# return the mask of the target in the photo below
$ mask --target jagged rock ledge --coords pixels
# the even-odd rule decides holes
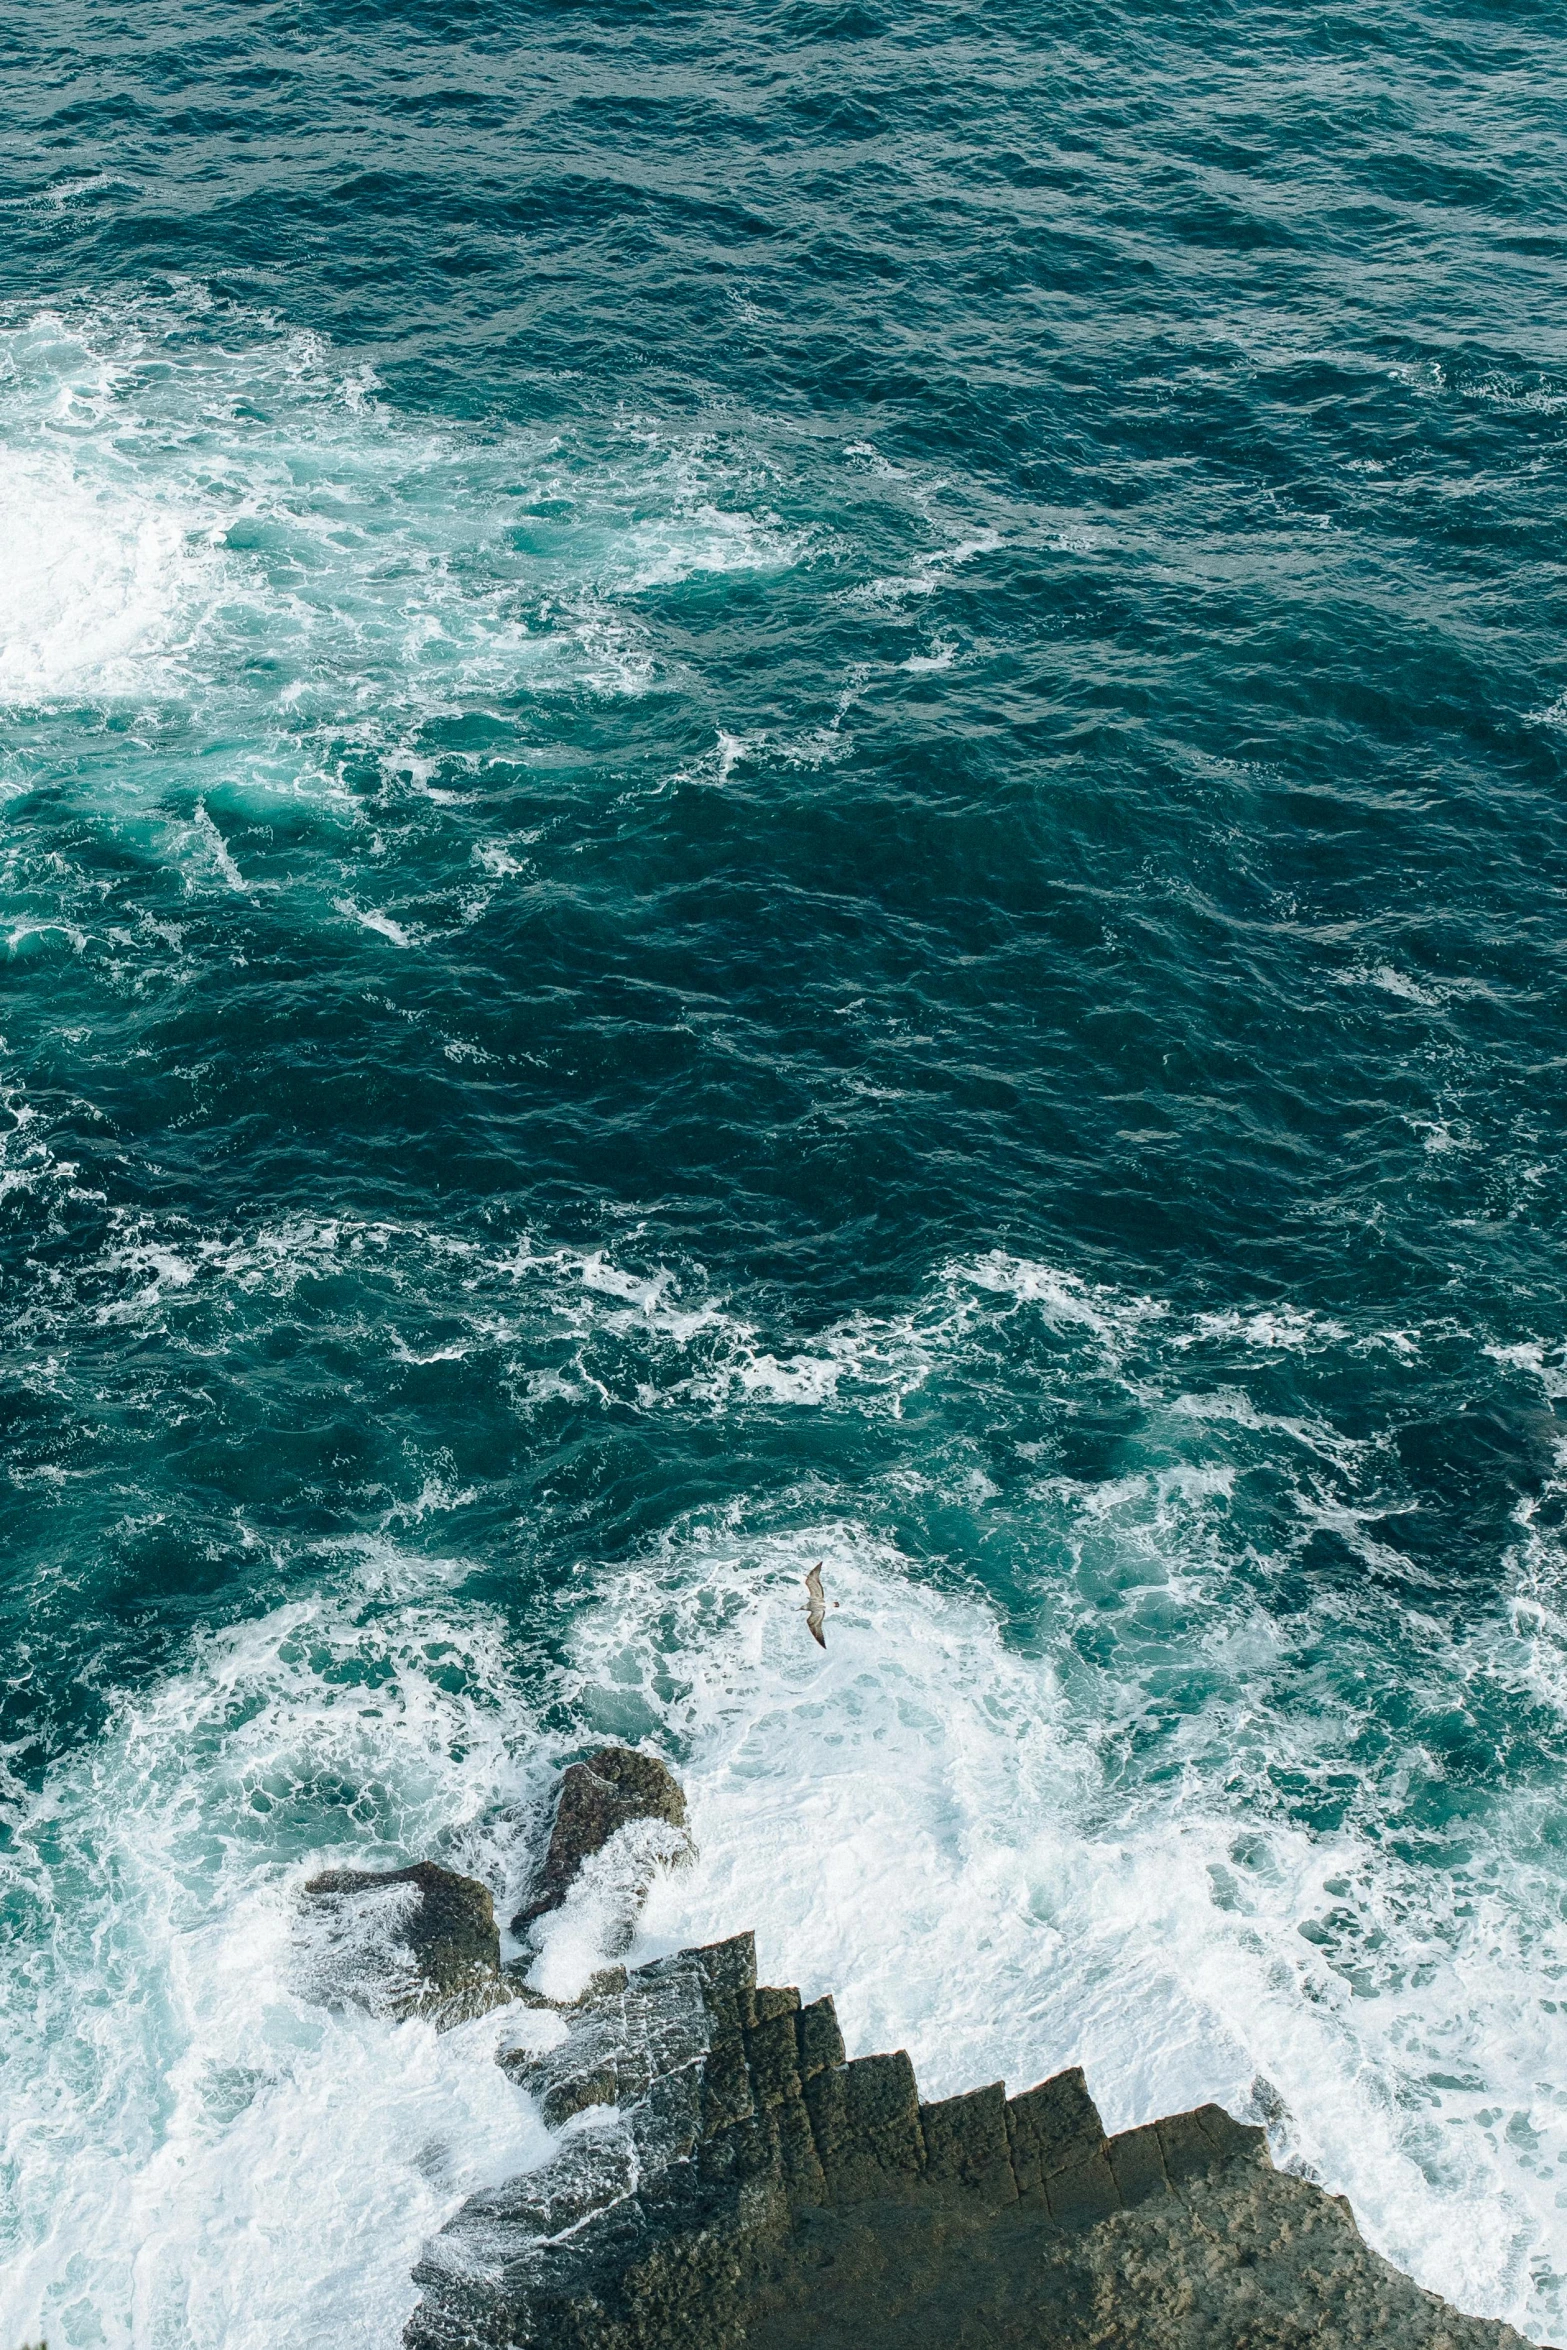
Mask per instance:
[[[750,1935],[603,1976],[547,2056],[502,2056],[563,2138],[547,2166],[470,2200],[429,2248],[415,2275],[424,2295],[404,2334],[407,2350],[1010,2350],[1305,2350],[1305,2345],[1378,2345],[1380,2350],[1526,2350],[1506,2324],[1462,2317],[1403,2276],[1361,2242],[1347,2203],[1271,2166],[1264,2136],[1211,2105],[1109,2138],[1077,2069],[1009,2099],[1000,2083],[937,2103],[921,2103],[906,2053],[846,2060],[830,1997],[803,2007],[795,1990],[758,1987]]]
[[[691,1858],[684,1792],[661,1758],[611,1745],[564,1769],[557,1791],[552,1832],[526,1901],[511,1922],[525,1955],[504,1966],[492,1892],[480,1882],[429,1860],[394,1869],[328,1868],[304,1882],[300,1923],[303,1933],[298,1980],[328,2004],[348,2000],[391,2016],[424,2015],[446,2029],[506,2004],[556,2005],[526,1983],[537,1929],[608,1862],[599,1891],[612,1897],[594,1921],[601,1946],[610,1954],[629,1947],[643,1900],[657,1870]]]

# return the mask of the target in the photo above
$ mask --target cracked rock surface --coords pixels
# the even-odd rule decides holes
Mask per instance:
[[[1346,2202],[1272,2167],[1263,2135],[1211,2105],[1108,2138],[1078,2069],[1009,2099],[999,2083],[936,2103],[922,2102],[906,2053],[846,2060],[831,2001],[757,1985],[750,1935],[602,1977],[548,2054],[501,2058],[563,2134],[551,2162],[504,2187],[474,2196],[430,2246],[416,2274],[424,2295],[404,2334],[413,2350],[957,2350],[1305,2350],[1307,2345],[1419,2350],[1526,2350],[1506,2324],[1459,2316],[1363,2244]]]

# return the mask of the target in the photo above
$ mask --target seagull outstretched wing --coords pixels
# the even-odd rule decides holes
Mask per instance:
[[[822,1581],[822,1562],[818,1562],[804,1579],[808,1597],[806,1612],[808,1628],[817,1644],[825,1648],[824,1621],[826,1606]]]

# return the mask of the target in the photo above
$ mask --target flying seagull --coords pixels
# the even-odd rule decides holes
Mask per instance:
[[[827,1604],[825,1600],[822,1581],[822,1562],[818,1561],[804,1580],[808,1595],[806,1610],[808,1628],[816,1642],[825,1649],[826,1644],[823,1627]],[[831,1604],[835,1607],[840,1603],[835,1601]]]

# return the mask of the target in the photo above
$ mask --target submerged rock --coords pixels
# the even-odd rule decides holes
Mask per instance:
[[[757,1987],[750,1935],[605,1978],[547,2055],[500,2058],[567,2128],[547,2165],[471,2199],[431,2244],[415,2273],[424,2295],[403,2336],[412,2350],[895,2350],[1119,2350],[1527,2350],[1509,2326],[1460,2316],[1363,2245],[1346,2202],[1271,2166],[1264,2134],[1211,2105],[1107,2138],[1080,2069],[1008,2099],[1001,2082],[936,2103],[922,2102],[906,2053],[846,2060],[830,1997],[802,2007],[796,1990]]]
[[[500,1974],[499,1936],[491,1893],[482,1883],[428,1861],[398,1870],[373,1872],[345,1868],[325,1871],[307,1882],[304,1894],[327,1910],[331,1929],[322,1965],[329,1976],[334,1952],[347,1963],[335,1970],[346,1993],[393,2013],[429,2013],[448,2023],[482,2012],[511,1996]]]
[[[537,1921],[563,1904],[587,1862],[601,1851],[618,1832],[640,1821],[658,1822],[683,1833],[686,1823],[686,1799],[677,1779],[660,1758],[613,1745],[567,1767],[562,1778],[549,1845],[528,1898],[512,1920],[512,1933],[526,1940]],[[662,1847],[656,1857],[669,1857]]]

